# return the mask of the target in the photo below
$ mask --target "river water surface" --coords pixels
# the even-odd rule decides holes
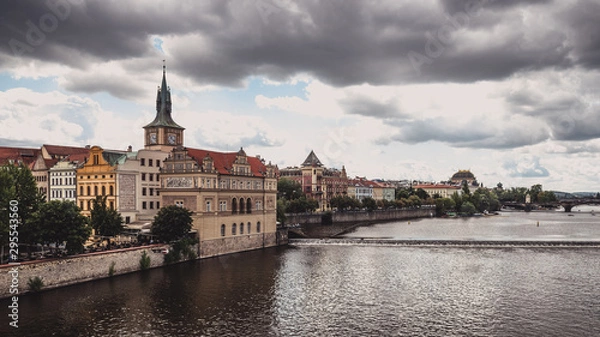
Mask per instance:
[[[600,248],[547,248],[413,247],[316,245],[283,247],[230,255],[56,289],[20,297],[20,328],[10,328],[6,319],[1,320],[0,336],[337,336],[600,336]],[[484,240],[600,240],[600,217],[584,212],[575,212],[573,217],[563,213],[534,213],[504,213],[495,217],[460,219],[422,219],[362,227],[345,237]],[[0,303],[6,313],[9,302],[3,299]]]

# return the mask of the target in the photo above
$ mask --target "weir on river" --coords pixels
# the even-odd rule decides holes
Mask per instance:
[[[340,245],[361,246],[399,246],[422,247],[433,247],[437,246],[450,247],[496,247],[500,248],[505,247],[563,247],[567,248],[584,247],[593,247],[600,248],[600,241],[552,241],[530,240],[513,240],[509,241],[491,240],[395,240],[360,238],[329,238],[327,239],[289,239],[289,245],[296,246]]]

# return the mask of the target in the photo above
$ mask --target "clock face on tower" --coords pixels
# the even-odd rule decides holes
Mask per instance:
[[[157,142],[157,134],[155,133],[150,133],[149,137],[150,143],[151,144],[156,144]]]
[[[167,140],[169,144],[174,145],[176,142],[176,135],[174,134],[168,134],[168,136]]]

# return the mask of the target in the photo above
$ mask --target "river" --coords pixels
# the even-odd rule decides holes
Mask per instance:
[[[0,336],[258,336],[515,336],[600,336],[600,248],[548,248],[414,247],[316,245],[273,248],[203,260],[66,287],[19,297],[19,329],[10,328],[5,318],[0,327]],[[535,240],[600,240],[600,218],[582,210],[570,215],[556,212],[502,213],[498,216],[462,219],[425,219],[379,224],[360,228],[344,236],[386,239]],[[3,299],[0,304],[7,313],[8,301]]]

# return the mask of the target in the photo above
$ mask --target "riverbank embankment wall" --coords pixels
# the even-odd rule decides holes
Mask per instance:
[[[144,251],[150,259],[150,268],[163,267],[164,259],[161,249],[164,245],[154,245],[150,246],[128,248],[109,251],[85,254],[63,258],[56,258],[23,262],[18,265],[0,265],[0,286],[0,299],[29,292],[28,281],[40,276],[44,284],[42,289],[54,288],[108,277],[132,272],[140,270],[140,261]],[[12,285],[18,286],[18,294],[10,291]]]
[[[359,226],[382,222],[414,219],[418,218],[431,217],[435,215],[435,208],[421,208],[419,209],[389,210],[365,211],[332,212],[332,224],[327,225],[322,223],[322,214],[295,214],[287,215],[286,223],[289,225],[300,224],[300,227],[291,228],[289,232],[295,234],[295,237],[310,237],[315,238],[334,237],[351,230]]]
[[[364,222],[383,221],[400,220],[416,218],[430,217],[435,215],[435,208],[420,208],[418,209],[392,210],[360,211],[332,212],[332,223],[339,223]],[[288,224],[293,224],[297,223],[302,224],[321,224],[322,214],[320,213],[314,213],[310,214],[288,214],[286,222]]]

